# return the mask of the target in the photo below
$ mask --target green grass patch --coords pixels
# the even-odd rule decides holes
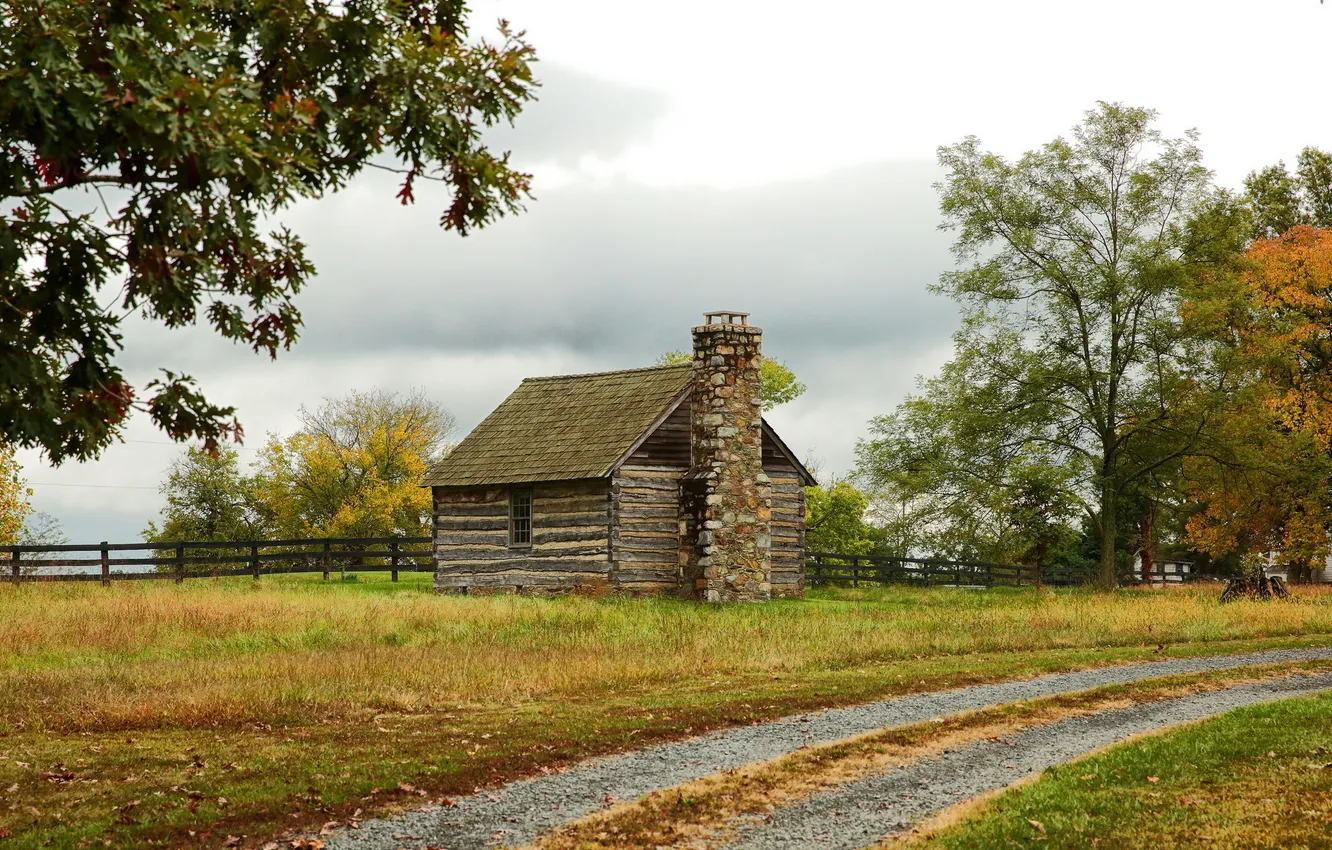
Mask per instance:
[[[1332,695],[1327,693],[1239,709],[1207,721],[1117,746],[1101,754],[1047,771],[1037,782],[1004,793],[979,812],[923,843],[932,848],[1040,847],[1045,848],[1147,848],[1178,847],[1253,848],[1332,848]]]

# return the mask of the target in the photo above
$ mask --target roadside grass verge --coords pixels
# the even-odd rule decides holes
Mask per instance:
[[[433,596],[424,581],[391,583],[382,574],[353,581],[200,580],[174,585],[0,587],[0,825],[11,834],[5,846],[219,845],[232,834],[254,847],[276,833],[388,812],[586,757],[806,710],[910,693],[1117,663],[1332,643],[1332,595],[1304,591],[1288,602],[1216,604],[1217,589],[1126,590],[1113,594],[896,588],[820,591],[804,602],[705,607],[669,600]],[[17,781],[23,794],[12,800],[4,791]]]
[[[1070,718],[1288,676],[1294,672],[1315,673],[1332,669],[1332,661],[1292,665],[1269,665],[1166,677],[1148,681],[1101,687],[960,713],[935,721],[918,723],[798,751],[778,759],[711,776],[602,811],[555,830],[533,844],[540,850],[593,850],[597,848],[644,850],[723,845],[733,819],[746,815],[759,815],[889,768],[901,766],[945,750]]]
[[[1332,845],[1332,695],[1326,693],[1244,708],[1176,730],[1127,742],[1085,759],[1046,771],[1038,781],[1005,792],[954,825],[909,845],[922,848],[1040,847],[1045,848],[1152,848],[1171,847],[1247,848],[1326,848]]]

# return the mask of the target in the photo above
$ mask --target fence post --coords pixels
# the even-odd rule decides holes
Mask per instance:
[[[16,547],[11,550],[11,561],[12,579],[13,583],[17,585],[21,580],[20,557],[20,550]]]
[[[852,560],[852,571],[853,587],[858,587],[859,573],[859,557],[853,555]]]
[[[176,546],[176,568],[177,574],[175,580],[176,584],[182,584],[185,576],[184,549],[183,545]]]
[[[391,581],[396,583],[399,579],[398,566],[399,565],[398,542],[395,540],[390,543],[391,561]]]
[[[323,581],[328,581],[330,577],[331,549],[331,544],[327,542],[323,543],[322,565],[323,569],[322,574]]]
[[[252,574],[255,581],[260,580],[260,563],[258,546],[252,544],[250,548],[250,557]]]
[[[105,586],[109,586],[110,582],[109,557],[108,541],[101,541],[100,555],[101,583]]]

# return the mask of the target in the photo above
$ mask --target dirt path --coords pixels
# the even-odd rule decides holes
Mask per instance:
[[[852,850],[874,846],[887,837],[909,830],[914,822],[990,791],[1001,789],[1026,776],[1078,758],[1094,750],[1138,734],[1213,716],[1238,707],[1332,689],[1332,673],[1252,684],[1069,719],[1031,728],[993,741],[981,741],[884,774],[862,779],[773,812],[770,818],[739,825],[737,838],[724,846],[731,850],[785,850],[789,847]]]
[[[517,782],[457,800],[455,807],[422,809],[393,818],[363,822],[360,828],[331,837],[328,850],[391,850],[436,847],[446,850],[466,850],[527,844],[544,831],[582,817],[621,800],[629,800],[725,770],[777,758],[805,746],[829,743],[889,727],[908,725],[967,710],[1057,694],[1166,676],[1276,663],[1332,659],[1332,649],[1266,651],[1241,655],[1165,661],[1049,675],[1018,682],[1007,682],[911,696],[876,703],[799,715],[763,724],[719,731],[705,736],[587,762],[560,773]],[[743,838],[747,841],[770,841],[775,833],[756,832]],[[896,823],[911,815],[892,811]],[[862,846],[830,843],[826,846]]]

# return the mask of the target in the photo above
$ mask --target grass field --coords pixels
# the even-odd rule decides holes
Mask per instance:
[[[910,589],[820,591],[804,602],[708,607],[668,600],[436,597],[419,574],[394,585],[378,574],[350,582],[301,577],[160,584],[6,586],[0,589],[0,792],[16,786],[17,801],[0,807],[0,831],[9,831],[8,846],[89,846],[105,841],[217,846],[233,835],[250,847],[281,831],[387,811],[602,752],[811,708],[923,690],[1107,663],[1327,642],[1332,633],[1332,595],[1307,590],[1288,602],[1217,605],[1215,588],[1122,591],[1108,596],[1081,591]]]
[[[1048,771],[1038,782],[1006,793],[955,826],[914,845],[939,850],[983,847],[1110,848],[1214,847],[1291,849],[1332,847],[1332,695],[1324,694],[1237,710],[1208,721],[1115,747],[1097,756]]]

